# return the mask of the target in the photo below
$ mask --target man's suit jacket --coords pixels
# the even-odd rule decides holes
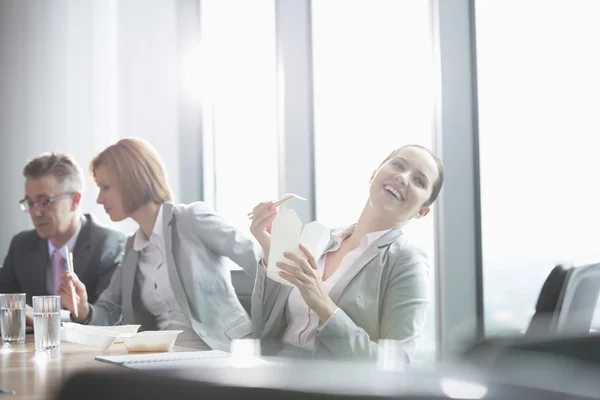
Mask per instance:
[[[243,338],[252,334],[251,320],[238,299],[231,281],[230,271],[223,262],[223,257],[228,257],[242,267],[247,274],[254,277],[260,250],[251,240],[226,222],[201,201],[187,205],[177,205],[167,202],[162,205],[166,263],[171,286],[178,303],[191,327],[202,340],[213,349],[229,350],[231,340]],[[145,309],[140,300],[139,288],[136,282],[136,272],[138,268],[139,252],[133,250],[134,235],[128,238],[123,265],[114,275],[109,287],[92,308],[92,315],[89,325],[142,324],[141,330],[157,330],[156,318]]]
[[[429,302],[428,265],[425,253],[407,242],[400,228],[395,228],[379,237],[353,264],[350,268],[332,288],[328,295],[340,309],[318,330],[312,357],[352,357],[373,358],[377,356],[379,339],[397,340],[402,354],[410,358],[415,349],[416,341],[423,327]],[[289,295],[293,287],[283,285],[267,277],[266,269],[259,265],[253,293],[251,310],[254,334],[272,351],[282,351],[281,339],[288,324],[286,307]],[[327,250],[335,243],[332,237]],[[339,231],[331,233],[337,236]]]
[[[95,302],[110,283],[112,276],[122,261],[126,236],[119,231],[100,225],[90,214],[85,214],[82,219],[82,225],[73,251],[74,271],[85,285],[90,303]],[[7,254],[0,272],[0,293],[27,293],[27,303],[31,305],[31,297],[39,295],[50,295],[50,285],[48,281],[51,264],[48,248],[48,240],[40,238],[34,230],[22,232],[13,237]]]

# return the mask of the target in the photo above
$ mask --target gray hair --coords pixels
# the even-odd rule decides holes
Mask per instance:
[[[74,159],[67,155],[59,153],[45,153],[29,161],[23,170],[24,178],[37,179],[47,175],[54,175],[57,179],[63,191],[70,191],[83,193],[84,185],[82,171]]]

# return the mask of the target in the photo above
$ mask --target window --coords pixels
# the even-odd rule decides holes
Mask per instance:
[[[581,265],[600,260],[597,229],[600,223],[600,192],[597,187],[597,133],[600,129],[597,112],[600,108],[600,58],[596,43],[600,33],[597,17],[600,11],[600,3],[593,1],[476,1],[478,93],[479,103],[484,293],[486,334],[524,332],[534,311],[536,300],[543,282],[556,263],[565,262]]]
[[[375,0],[330,0],[312,2],[314,82],[316,212],[318,221],[330,227],[346,226],[356,221],[367,199],[371,174],[391,151],[406,144],[417,143],[428,147],[432,145],[433,86],[430,26],[428,2],[419,1]],[[432,287],[434,282],[433,217],[410,222],[406,233],[429,254]],[[433,359],[435,355],[435,319],[432,305],[418,353],[422,357]]]
[[[202,46],[200,59],[202,80],[200,87],[203,109],[205,182],[205,197],[227,221],[249,234],[249,221],[246,214],[260,201],[276,199],[278,195],[276,103],[275,36],[275,1],[217,0],[202,0],[201,5]]]

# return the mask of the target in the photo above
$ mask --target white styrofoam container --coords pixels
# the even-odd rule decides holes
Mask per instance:
[[[115,326],[97,326],[97,328],[105,330],[111,332],[116,332],[118,335],[114,343],[122,343],[125,337],[129,337],[137,333],[141,325],[117,325]]]
[[[61,330],[61,340],[63,341],[75,343],[98,348],[107,349],[113,344],[118,334],[118,333],[86,326],[75,323],[63,323]]]
[[[134,334],[133,336],[123,338],[123,342],[129,352],[153,352],[170,351],[174,345],[178,334],[182,332],[181,330],[174,330],[170,331],[146,331]]]

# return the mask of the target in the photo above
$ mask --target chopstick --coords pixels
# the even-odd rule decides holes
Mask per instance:
[[[72,282],[73,281],[69,281],[73,302],[74,310],[74,314],[77,319],[78,316],[78,306],[76,296],[75,288]],[[67,248],[66,250],[67,261],[68,271],[72,274],[74,274],[73,261],[73,255]]]
[[[307,200],[303,198],[294,194],[290,194],[275,202],[274,204],[276,207],[281,205],[287,202],[292,199],[296,198],[298,199],[305,200]],[[246,215],[250,218],[248,219],[252,219],[253,215],[253,212],[250,212]]]

